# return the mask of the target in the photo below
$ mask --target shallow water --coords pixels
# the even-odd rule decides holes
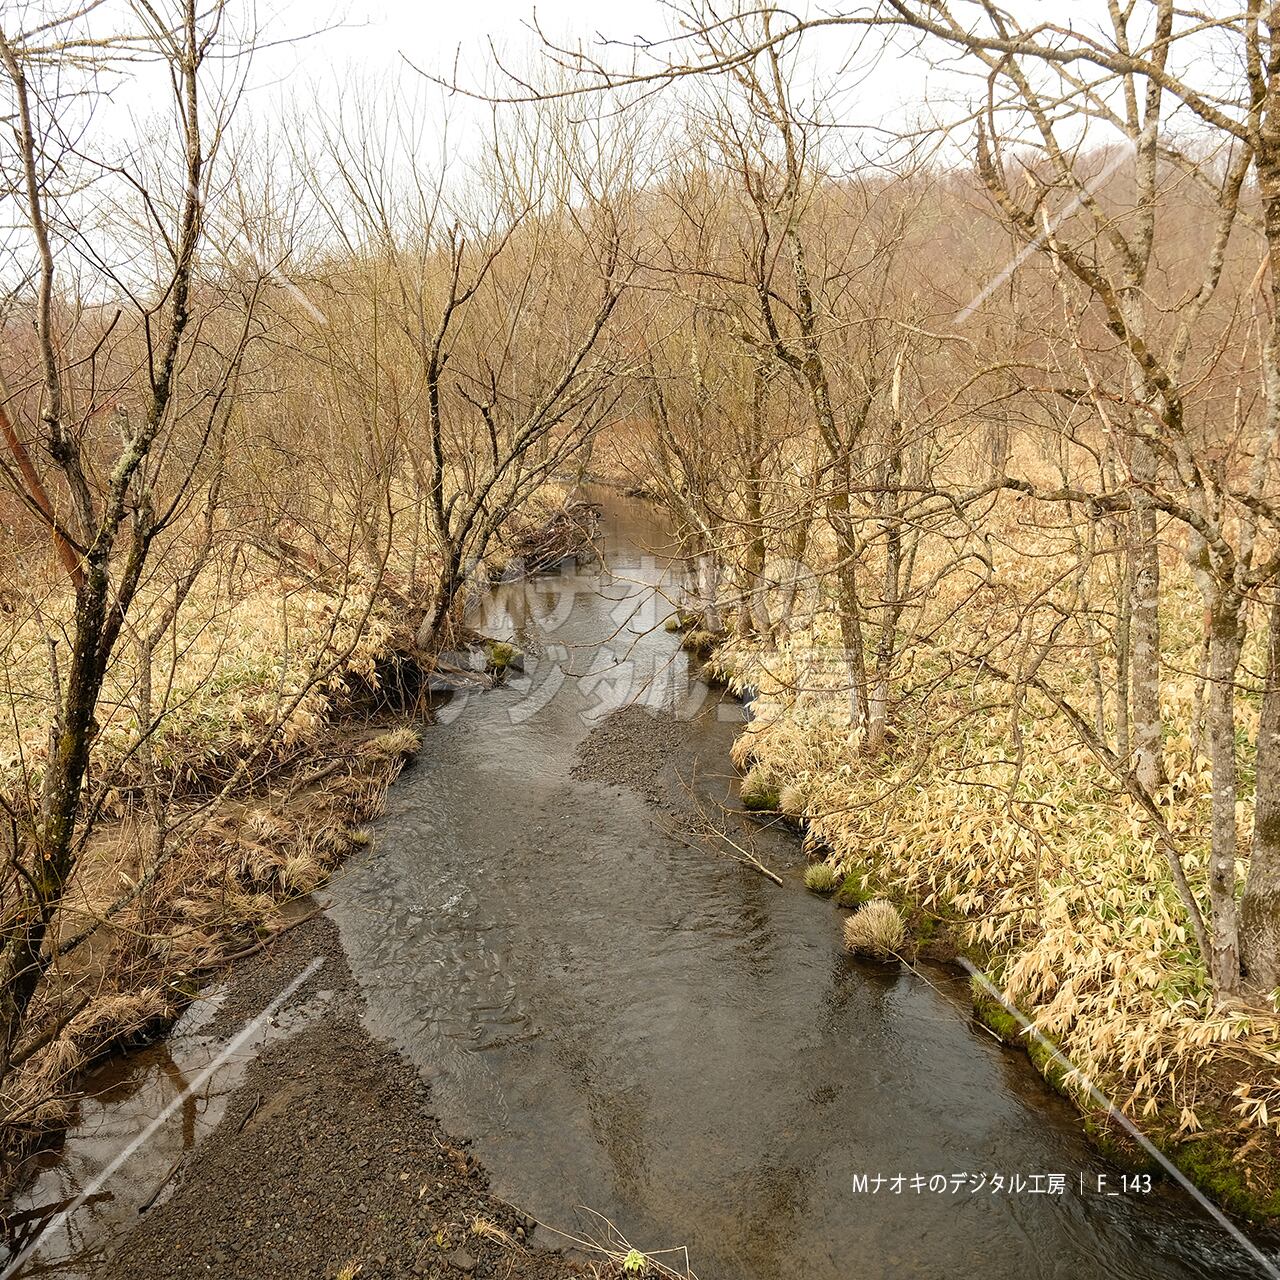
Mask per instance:
[[[741,710],[692,684],[675,640],[658,625],[669,612],[657,527],[641,503],[607,499],[605,571],[503,585],[488,604],[482,626],[542,651],[513,686],[454,703],[394,792],[373,849],[334,885],[335,913],[353,971],[367,989],[370,1028],[400,1044],[432,1081],[440,1116],[453,1131],[470,1135],[499,1192],[546,1223],[579,1233],[608,1220],[642,1250],[685,1247],[701,1280],[951,1277],[1214,1277],[1259,1275],[1262,1267],[1187,1198],[1170,1190],[1134,1191],[1085,1144],[1074,1112],[1017,1056],[974,1025],[953,979],[855,963],[841,954],[837,910],[801,890],[797,842],[780,834],[756,843],[787,886],[672,837],[653,806],[625,789],[570,777],[577,750],[597,717],[633,698],[690,715],[689,750],[671,761],[701,796],[731,796],[727,751]],[[942,1174],[948,1189],[912,1190],[912,1176]],[[1049,1174],[1063,1175],[1064,1191],[1049,1194]]]
[[[78,1117],[60,1148],[37,1157],[35,1172],[7,1209],[8,1244],[0,1244],[0,1276],[56,1276],[63,1280],[92,1276],[122,1234],[138,1221],[140,1212],[164,1201],[180,1179],[179,1169],[201,1140],[218,1125],[249,1064],[266,1045],[296,1033],[328,1005],[331,993],[322,991],[305,1006],[284,1009],[257,1024],[238,1047],[230,1037],[208,1030],[226,991],[216,985],[186,1011],[163,1041],[130,1055],[111,1058],[85,1077]],[[117,1167],[118,1158],[170,1107],[171,1115]]]

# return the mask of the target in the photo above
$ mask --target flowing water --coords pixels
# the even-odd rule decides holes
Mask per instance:
[[[1086,1145],[1076,1116],[1019,1057],[973,1025],[955,980],[858,963],[841,954],[838,911],[801,889],[798,843],[783,834],[756,846],[786,877],[785,887],[670,835],[651,804],[624,788],[571,777],[577,749],[602,714],[632,699],[689,716],[688,747],[669,762],[702,796],[728,796],[728,750],[741,709],[691,682],[675,639],[659,625],[670,609],[659,527],[641,502],[606,499],[605,572],[504,584],[488,603],[482,627],[539,651],[512,686],[455,703],[395,790],[372,854],[339,882],[335,911],[352,969],[366,986],[371,1028],[399,1044],[431,1079],[443,1120],[471,1137],[499,1192],[547,1223],[579,1231],[607,1219],[643,1250],[685,1246],[701,1280],[904,1280],[917,1277],[1206,1277],[1259,1275],[1260,1265],[1182,1194],[1131,1188]],[[1049,1193],[1049,1175],[1063,1175],[1064,1190]]]
[[[779,831],[749,836],[786,885],[680,839],[670,816],[629,788],[572,777],[579,747],[604,714],[635,701],[678,714],[688,722],[659,762],[706,806],[734,801],[727,751],[743,711],[696,681],[662,621],[671,612],[660,528],[643,503],[607,497],[603,569],[501,585],[485,605],[484,630],[512,635],[527,651],[526,673],[501,689],[449,701],[415,765],[396,784],[371,846],[328,889],[352,970],[365,988],[370,1028],[400,1045],[432,1082],[436,1108],[450,1130],[471,1136],[498,1193],[552,1226],[600,1235],[606,1219],[645,1251],[685,1246],[700,1280],[1002,1280],[1259,1276],[1263,1267],[1187,1196],[1130,1186],[1084,1142],[1076,1115],[1029,1067],[970,1020],[963,986],[945,975],[857,963],[841,953],[838,910],[801,889],[799,844]],[[219,1046],[199,1031],[208,1011],[197,1005],[170,1042],[111,1069],[65,1146],[14,1207],[31,1215],[77,1196]],[[239,1054],[42,1249],[25,1274],[85,1275],[218,1116],[244,1068]],[[730,817],[735,840],[757,830]],[[288,1019],[262,1036],[289,1034]]]

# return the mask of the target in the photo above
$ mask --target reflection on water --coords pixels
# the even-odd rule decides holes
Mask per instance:
[[[519,635],[533,656],[514,686],[454,703],[394,792],[374,848],[337,883],[335,912],[354,971],[366,986],[371,1027],[401,1045],[432,1080],[443,1119],[471,1137],[499,1192],[547,1222],[573,1228],[589,1205],[645,1249],[687,1244],[701,1280],[833,1280],[837,1277],[1204,1277],[1256,1275],[1256,1266],[1189,1202],[1166,1191],[1110,1197],[1096,1191],[1098,1175],[1115,1175],[1083,1142],[1074,1113],[1019,1059],[970,1024],[962,995],[948,979],[862,966],[841,954],[835,909],[799,890],[799,852],[787,837],[765,838],[766,859],[786,873],[787,887],[687,846],[655,827],[649,805],[625,789],[571,777],[576,751],[596,719],[632,698],[692,715],[688,754],[667,763],[707,795],[728,796],[727,752],[738,710],[689,685],[684,656],[660,624],[669,611],[661,562],[643,554],[657,533],[642,505],[609,498],[606,557],[611,573],[503,585],[489,604],[483,630]],[[900,1190],[854,1191],[857,1176],[904,1177]],[[912,1175],[942,1175],[948,1190],[913,1189]],[[1052,1174],[1064,1176],[1062,1193],[1027,1189]]]

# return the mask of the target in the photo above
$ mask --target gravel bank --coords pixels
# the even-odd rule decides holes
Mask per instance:
[[[593,729],[581,746],[573,776],[613,785],[626,786],[662,808],[683,807],[680,764],[689,752],[689,725],[669,712],[650,710],[643,706],[631,706],[613,713]]]
[[[317,955],[325,962],[281,1011],[306,1006],[319,991],[331,993],[304,1029],[266,1049],[252,1065],[218,1128],[196,1147],[177,1176],[173,1191],[122,1237],[98,1275],[114,1278],[261,1277],[362,1277],[492,1277],[560,1280],[592,1272],[562,1254],[532,1247],[533,1223],[489,1193],[485,1173],[466,1152],[466,1142],[446,1134],[432,1113],[429,1089],[399,1053],[372,1040],[359,1022],[360,1000],[332,922],[320,915],[285,934],[271,951],[239,965],[217,1019],[219,1031],[229,1032],[263,1007]]]

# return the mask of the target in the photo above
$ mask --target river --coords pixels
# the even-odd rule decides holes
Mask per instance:
[[[688,717],[689,748],[673,762],[704,795],[733,804],[727,752],[742,710],[691,679],[675,639],[658,625],[672,610],[660,526],[642,501],[606,498],[605,572],[504,584],[486,605],[483,628],[542,651],[509,687],[470,698],[430,734],[419,764],[395,787],[374,854],[338,883],[336,914],[353,971],[365,982],[372,1029],[392,1039],[429,1075],[444,1121],[471,1136],[500,1193],[546,1222],[578,1232],[608,1219],[642,1250],[686,1247],[701,1280],[905,1280],[918,1277],[1059,1278],[1256,1276],[1259,1266],[1182,1194],[1132,1189],[1084,1141],[1076,1114],[1029,1066],[970,1021],[964,987],[943,975],[857,963],[841,953],[838,909],[802,891],[799,842],[781,833],[763,845],[787,886],[674,838],[644,799],[622,788],[570,776],[578,748],[602,714],[632,698]],[[1051,1193],[1049,1175],[1063,1175],[1064,1191]]]
[[[664,622],[672,588],[660,525],[644,502],[605,495],[604,567],[502,584],[484,601],[479,625],[524,647],[527,669],[502,688],[447,701],[416,763],[395,785],[371,844],[327,888],[350,966],[365,991],[369,1029],[397,1044],[431,1082],[436,1108],[451,1131],[469,1136],[498,1193],[547,1224],[580,1236],[603,1233],[606,1221],[642,1250],[685,1249],[700,1280],[1002,1280],[1258,1276],[1259,1264],[1193,1201],[1167,1186],[1132,1186],[1086,1143],[1076,1114],[1026,1062],[971,1021],[964,985],[944,972],[858,963],[841,952],[838,909],[802,889],[799,841],[730,813],[726,823],[784,878],[783,886],[672,831],[673,815],[629,787],[573,776],[582,743],[610,710],[636,701],[679,716],[684,726],[657,763],[708,810],[735,805],[728,750],[744,711],[697,680]],[[120,1084],[96,1099],[16,1208],[73,1197],[108,1158],[215,1049],[201,1039],[199,1005],[169,1044],[116,1067]],[[34,1258],[28,1274],[86,1275],[180,1154],[216,1121],[244,1066],[236,1058],[117,1175],[111,1198],[89,1205]]]

